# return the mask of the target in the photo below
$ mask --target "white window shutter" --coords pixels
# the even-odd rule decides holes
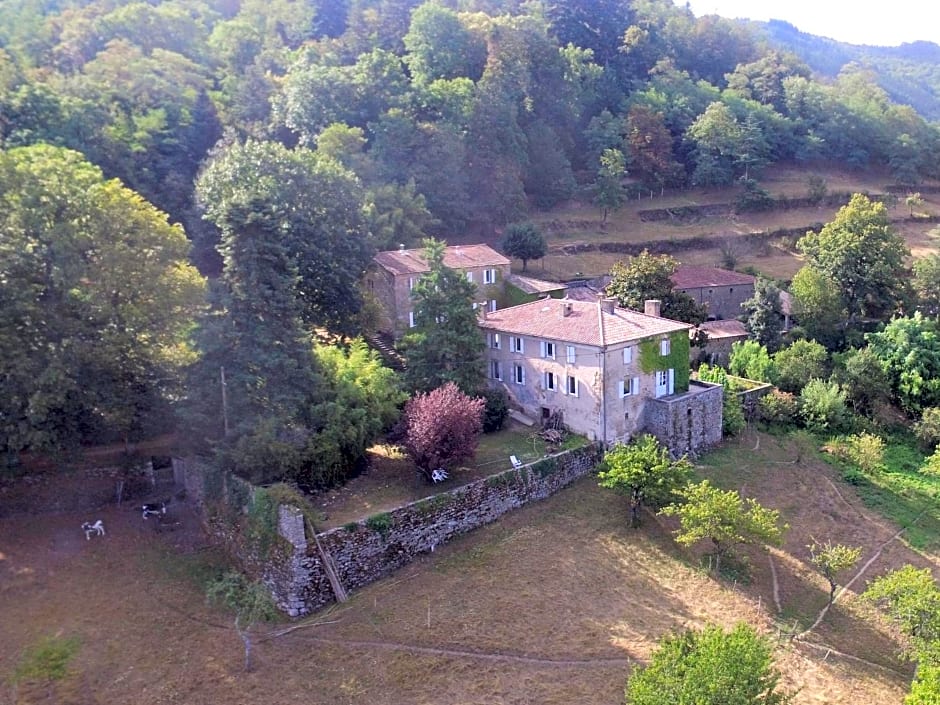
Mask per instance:
[[[620,397],[623,397],[627,395],[626,388],[624,380],[620,380],[619,383],[619,391]]]
[[[674,369],[668,369],[668,392],[670,395],[674,393]]]
[[[631,379],[631,394],[639,394],[640,386],[640,381],[639,377],[635,377]]]
[[[547,346],[545,341],[540,341],[540,356],[544,358],[547,356]]]

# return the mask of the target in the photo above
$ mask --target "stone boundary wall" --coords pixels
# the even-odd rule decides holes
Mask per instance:
[[[773,384],[751,380],[745,380],[748,382],[756,385],[738,392],[736,394],[740,402],[746,418],[748,421],[752,421],[758,417],[758,404],[761,398],[767,394],[775,388]],[[734,377],[729,375],[729,379],[745,379]]]
[[[348,592],[380,579],[454,537],[490,523],[509,511],[550,496],[577,479],[591,472],[602,457],[602,449],[596,444],[550,456],[515,469],[510,469],[453,489],[317,535],[320,544],[331,556],[341,583]],[[213,522],[203,513],[208,529],[253,574],[260,577],[270,590],[279,608],[291,616],[305,615],[334,601],[334,596],[315,542],[306,530],[304,516],[298,508],[280,505],[278,519],[279,542],[277,548],[264,564],[252,555],[235,529],[226,522]],[[206,478],[212,470],[204,463],[194,459],[177,462],[189,498],[204,509]],[[229,484],[233,478],[240,485],[248,483],[229,476],[224,481],[223,497],[231,495]],[[244,488],[239,487],[235,494],[242,496]]]

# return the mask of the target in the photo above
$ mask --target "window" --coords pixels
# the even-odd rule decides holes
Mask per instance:
[[[639,377],[634,377],[621,380],[620,385],[620,397],[633,396],[639,394],[640,381]]]
[[[656,383],[658,387],[665,387],[668,383],[668,376],[667,371],[663,370],[656,372]]]
[[[502,379],[500,364],[498,360],[491,361],[491,366],[490,375],[492,379],[501,381]]]
[[[494,349],[500,349],[500,335],[497,333],[489,333],[490,343],[490,347]]]
[[[497,309],[497,301],[494,299],[489,301],[489,311],[494,313]]]
[[[473,275],[472,271],[468,271],[467,273],[466,271],[466,277],[468,281],[468,282],[473,283]]]
[[[551,372],[544,372],[544,385],[546,390],[553,391],[557,391],[557,377],[555,373]]]
[[[669,356],[671,349],[670,341],[667,337],[666,339],[661,340],[660,349],[661,356]]]
[[[574,396],[578,396],[578,379],[570,375],[566,378],[566,390],[567,394]]]
[[[418,280],[414,277],[410,277],[408,281],[409,283],[409,291],[414,289],[416,285]]]
[[[410,311],[409,314],[409,327],[416,327],[415,316],[414,311]]]
[[[576,350],[575,346],[568,345],[566,346],[567,362],[570,364],[574,364],[576,360]]]
[[[524,351],[524,341],[522,337],[512,336],[510,338],[510,348],[512,352],[523,353]]]
[[[374,282],[372,279],[368,279],[368,289],[374,291]]]
[[[541,357],[546,358],[555,359],[555,343],[553,342],[541,341],[540,344]]]
[[[525,384],[525,370],[522,366],[518,365],[513,365],[513,380],[516,384],[521,385]]]
[[[485,269],[483,274],[484,276],[484,284],[491,284],[495,283],[496,279],[496,269]]]
[[[633,359],[633,347],[631,346],[623,349],[623,363],[628,364],[632,363]]]

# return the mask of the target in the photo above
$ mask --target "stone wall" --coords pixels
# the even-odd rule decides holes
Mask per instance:
[[[644,412],[644,430],[659,439],[674,455],[693,454],[707,449],[720,443],[722,431],[723,390],[721,385],[692,381],[688,393],[648,400]]]
[[[549,496],[593,470],[602,455],[599,447],[592,445],[551,456],[516,469],[511,469],[454,489],[317,535],[320,544],[331,555],[338,576],[347,592],[362,587],[387,575],[452,538],[491,522],[509,511]],[[282,506],[279,511],[279,532],[286,550],[279,550],[263,567],[245,553],[236,536],[222,536],[245,566],[260,577],[270,589],[279,607],[291,616],[305,615],[335,600],[315,542],[305,531],[304,517],[296,508]],[[188,478],[198,475],[198,467],[187,471]]]

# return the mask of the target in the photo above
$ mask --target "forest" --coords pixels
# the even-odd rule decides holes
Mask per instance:
[[[373,252],[455,234],[492,238],[506,226],[571,199],[593,200],[605,209],[630,189],[741,184],[759,197],[761,171],[771,164],[835,162],[858,170],[887,165],[895,182],[908,188],[940,175],[940,131],[912,108],[892,101],[870,70],[851,62],[829,80],[752,24],[693,14],[667,0],[528,2],[509,0],[393,0],[92,2],[9,0],[0,9],[0,351],[8,364],[3,384],[0,435],[11,463],[22,450],[63,452],[84,443],[136,438],[171,428],[180,412],[198,445],[238,453],[240,439],[267,437],[269,449],[300,446],[324,468],[329,482],[343,476],[402,400],[386,369],[363,347],[330,347],[368,330],[371,311],[357,284]],[[220,373],[225,374],[232,427],[223,437]]]

